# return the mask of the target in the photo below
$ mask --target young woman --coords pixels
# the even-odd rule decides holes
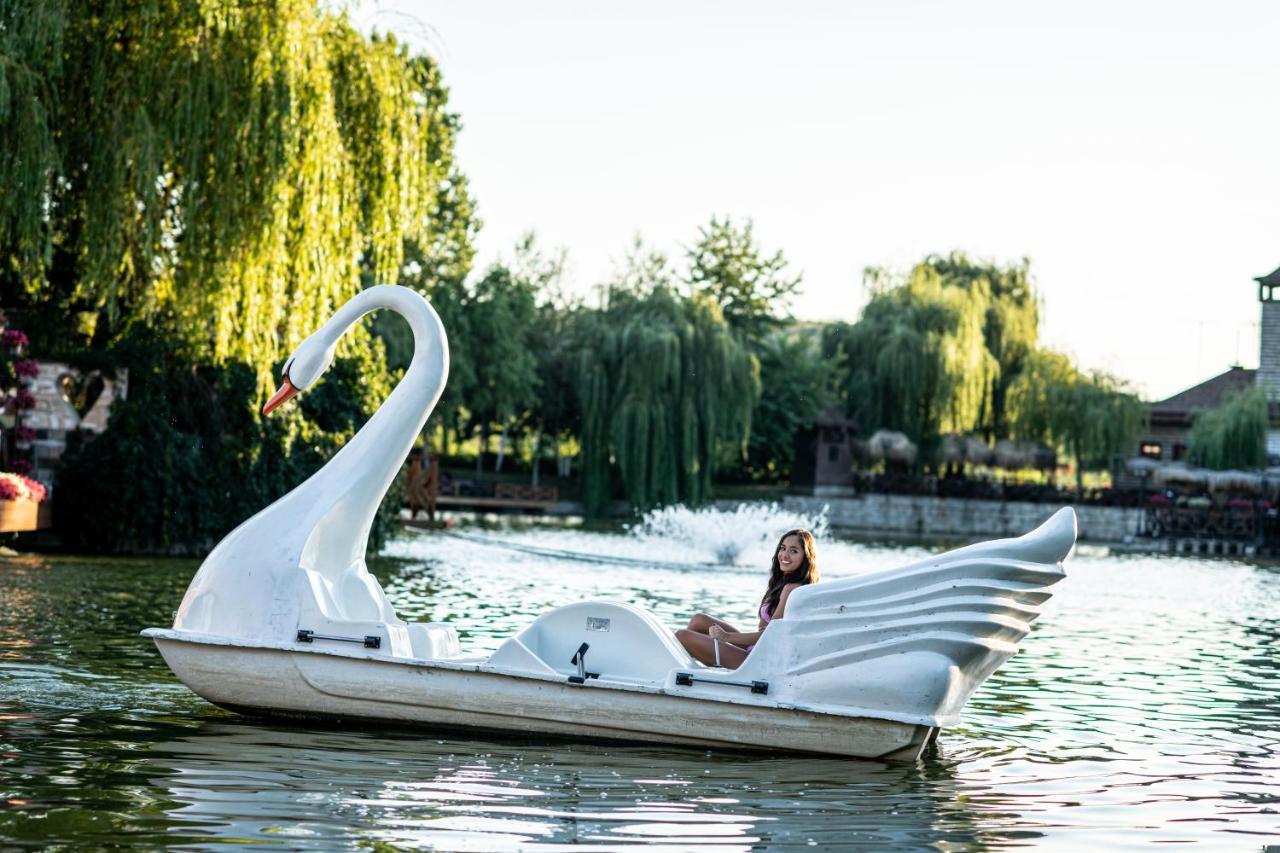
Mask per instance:
[[[689,622],[687,628],[676,632],[677,639],[694,658],[705,664],[736,669],[741,665],[770,622],[783,617],[787,600],[794,588],[819,581],[814,537],[805,529],[790,530],[782,536],[773,557],[768,587],[761,601],[757,631],[741,632],[728,623],[702,613],[695,615]]]

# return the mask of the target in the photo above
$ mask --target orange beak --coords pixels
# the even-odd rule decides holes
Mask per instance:
[[[273,410],[297,394],[299,389],[294,386],[286,375],[280,387],[263,407],[262,414],[267,415]]]

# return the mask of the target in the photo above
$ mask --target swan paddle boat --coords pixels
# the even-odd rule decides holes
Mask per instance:
[[[973,691],[1015,651],[1057,581],[1077,535],[1074,511],[1066,507],[1023,537],[972,545],[899,568],[802,587],[790,596],[785,617],[770,624],[743,665],[735,670],[706,666],[692,659],[654,615],[627,603],[582,600],[547,612],[486,656],[466,653],[452,625],[401,621],[365,562],[366,543],[376,510],[445,386],[449,364],[447,336],[438,315],[420,295],[404,287],[377,285],[358,294],[297,348],[283,368],[283,382],[263,413],[316,383],[331,362],[340,335],[368,311],[390,308],[407,318],[416,344],[410,368],[386,401],[344,448],[303,484],[240,525],[211,551],[188,588],[171,627],[145,630],[176,675],[197,694],[226,709],[254,715],[351,720],[718,748],[803,752],[867,758],[915,759],[943,726],[953,725]]]

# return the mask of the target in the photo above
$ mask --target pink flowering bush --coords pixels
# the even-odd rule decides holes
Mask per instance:
[[[25,378],[33,378],[39,375],[39,366],[37,362],[30,359],[26,359],[16,363],[14,369],[17,376]]]
[[[20,388],[15,395],[13,399],[15,409],[19,411],[23,411],[31,409],[35,406],[35,398],[26,388]]]
[[[28,501],[38,503],[44,500],[47,493],[45,487],[39,482],[22,475],[8,472],[0,472],[0,500],[7,500]]]
[[[6,330],[0,337],[0,344],[7,348],[15,348],[24,347],[29,344],[29,339],[23,331],[19,330]]]
[[[20,426],[15,429],[14,434],[15,440],[20,443],[30,442],[36,438],[36,431],[26,426]]]

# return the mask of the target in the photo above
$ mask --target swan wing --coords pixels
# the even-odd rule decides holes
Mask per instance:
[[[1051,587],[1065,576],[1062,564],[1077,540],[1075,511],[1065,507],[1034,531],[1018,538],[985,542],[940,554],[907,566],[800,588],[790,596],[784,617],[771,625],[742,669],[742,676],[769,680],[776,693],[806,707],[837,706],[864,714],[932,725],[951,725],[975,688],[1016,651],[1051,592]]]

